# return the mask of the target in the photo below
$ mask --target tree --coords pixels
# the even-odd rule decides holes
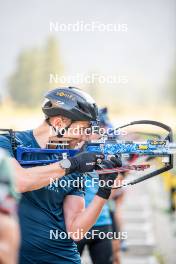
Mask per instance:
[[[24,51],[22,51],[18,58],[16,71],[9,77],[8,82],[8,89],[11,97],[13,101],[17,104],[21,106],[36,106],[40,103],[42,95],[50,88],[54,86],[52,83],[49,83],[49,77],[50,73],[55,73],[60,74],[63,72],[63,68],[61,62],[59,53],[59,49],[57,41],[52,37],[50,37],[47,42],[45,48],[34,48]]]
[[[63,65],[60,59],[57,59],[61,57],[59,51],[58,42],[52,37],[51,36],[48,40],[47,44],[44,51],[44,61],[43,66],[44,64],[43,75],[44,81],[47,85],[46,89],[51,88],[58,85],[60,83],[58,82],[54,83],[50,82],[49,81],[50,74],[56,75],[60,75],[60,77],[63,73]]]

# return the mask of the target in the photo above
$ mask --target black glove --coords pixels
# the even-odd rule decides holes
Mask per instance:
[[[77,171],[81,173],[90,172],[92,172],[96,167],[98,163],[102,163],[101,162],[104,157],[104,155],[100,152],[83,152],[79,154],[67,159],[71,162],[71,165],[69,169],[67,170],[67,174]]]
[[[108,199],[111,193],[111,190],[115,180],[117,178],[118,174],[116,171],[115,173],[103,174],[99,174],[99,184],[100,182],[99,188],[97,194],[100,197],[106,199]],[[100,166],[101,168],[106,169],[112,169],[117,167],[121,167],[122,165],[121,159],[118,157],[111,157],[111,159],[109,160],[103,160]],[[104,186],[101,186],[102,185]]]

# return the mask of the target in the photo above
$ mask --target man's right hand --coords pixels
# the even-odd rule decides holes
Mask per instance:
[[[118,175],[118,173],[114,172],[115,173],[101,174],[100,172],[99,176],[99,180],[103,181],[104,183],[104,185],[99,187],[97,194],[100,197],[104,199],[108,199],[109,198],[111,194],[111,190],[113,186],[114,182]],[[122,166],[122,162],[120,158],[121,157],[116,156],[115,157],[111,157],[110,160],[104,160],[101,165],[101,168],[104,169],[111,169],[115,168],[120,167]]]
[[[104,155],[100,152],[83,152],[79,154],[67,159],[71,162],[71,165],[69,169],[67,169],[66,174],[68,174],[76,171],[82,173],[88,172],[92,172],[97,166],[98,163],[102,163],[100,162],[104,159]]]

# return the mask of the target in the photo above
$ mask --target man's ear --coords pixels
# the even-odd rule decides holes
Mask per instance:
[[[50,123],[51,121],[51,123],[54,127],[59,129],[62,128],[63,128],[70,124],[71,120],[65,117],[59,116],[55,116],[57,117],[52,117]]]
[[[59,128],[63,127],[63,122],[62,118],[58,116],[59,117],[53,117],[52,120],[52,124],[55,128]]]

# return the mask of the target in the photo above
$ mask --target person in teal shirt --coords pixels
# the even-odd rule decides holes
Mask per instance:
[[[90,229],[96,220],[103,206],[111,195],[111,186],[99,187],[94,198],[94,202],[85,209],[84,206],[84,190],[82,186],[74,186],[74,181],[79,181],[82,177],[80,173],[91,172],[96,168],[99,158],[106,169],[117,167],[117,161],[110,161],[104,160],[102,153],[95,153],[81,152],[77,155],[56,161],[56,155],[52,154],[27,152],[24,158],[27,161],[48,160],[52,164],[35,165],[31,165],[27,168],[22,167],[18,160],[10,138],[6,135],[0,135],[0,146],[7,151],[14,166],[18,181],[18,191],[22,193],[18,211],[21,231],[21,243],[19,263],[22,264],[77,264],[81,263],[80,256],[75,241],[77,238],[73,235],[83,229],[83,235]],[[45,148],[51,136],[51,131],[57,132],[56,139],[60,140],[68,137],[68,129],[76,127],[83,129],[90,128],[97,117],[96,105],[93,99],[86,93],[77,88],[71,87],[57,88],[48,92],[45,96],[42,108],[45,115],[45,119],[42,124],[33,130],[20,131],[15,133],[15,142],[22,147],[40,149]],[[113,184],[117,174],[112,173],[105,177],[105,184],[109,177]],[[73,141],[78,143],[82,140],[82,136],[73,137],[70,132],[69,136],[72,136]],[[51,184],[51,178],[58,180],[58,186]],[[61,186],[61,180],[64,180],[65,186]],[[62,135],[62,130],[66,130],[66,134]]]
[[[85,237],[80,241],[77,243],[79,251],[81,256],[82,254],[85,246],[87,245],[89,250],[90,256],[93,262],[93,263],[100,264],[112,264],[113,262],[113,258],[112,239],[110,239],[106,238],[102,239],[99,234],[103,232],[105,235],[109,232],[113,233],[112,219],[109,208],[108,203],[106,203],[103,207],[99,216],[96,222],[90,231],[90,237]],[[98,189],[99,178],[98,174],[94,173],[87,173],[86,179],[85,194],[85,205],[87,208],[92,201]],[[98,115],[100,127],[102,127],[106,129],[108,128],[112,128],[112,126],[108,116],[108,112],[107,108],[103,108],[99,109],[99,117]],[[95,232],[97,233],[94,237],[93,233]]]

